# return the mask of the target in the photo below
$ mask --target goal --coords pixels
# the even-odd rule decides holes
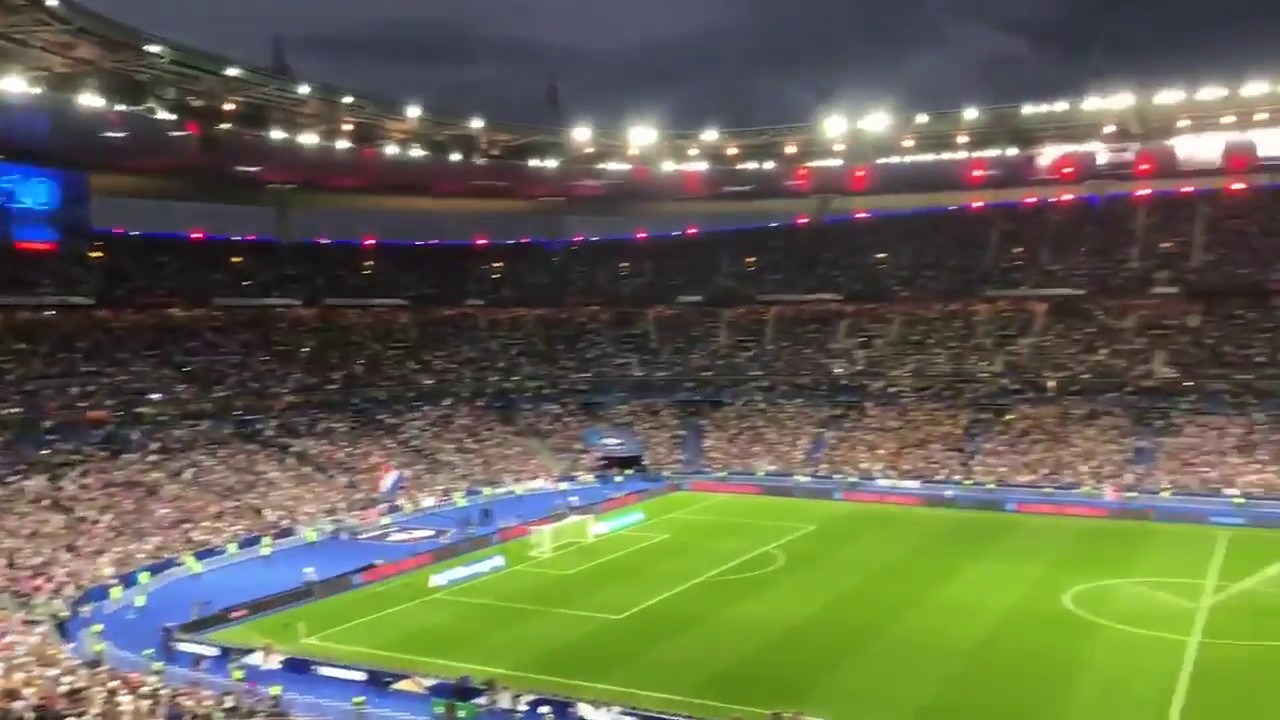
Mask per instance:
[[[532,527],[530,531],[532,547],[531,555],[538,557],[550,556],[564,545],[590,542],[592,538],[591,529],[595,519],[590,515],[571,516],[571,517],[552,523]]]

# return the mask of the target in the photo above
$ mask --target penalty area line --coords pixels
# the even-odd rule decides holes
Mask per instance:
[[[740,564],[745,561],[776,548],[816,529],[816,526],[807,526],[802,529],[770,544],[748,553],[657,596],[621,614],[619,619],[628,617],[690,588]]]
[[[422,656],[399,653],[313,640],[303,640],[305,644],[342,651],[374,655],[402,660],[414,661],[446,667],[477,671],[500,676],[514,677],[578,687],[589,688],[631,695],[654,698],[756,714],[765,715],[772,711],[750,707],[656,692],[540,674],[498,668],[475,664]]]

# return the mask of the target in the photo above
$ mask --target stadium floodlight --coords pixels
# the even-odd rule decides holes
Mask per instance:
[[[223,75],[230,77],[241,77],[244,73],[244,69],[238,66],[232,65],[224,68]]]
[[[849,125],[847,117],[842,114],[836,113],[825,116],[821,123],[821,127],[823,134],[826,138],[833,139],[841,137],[848,131]]]
[[[980,109],[976,107],[967,107],[962,112],[962,119],[968,121],[976,120],[980,117],[981,113]]]
[[[1256,80],[1245,82],[1238,90],[1239,95],[1246,98],[1257,97],[1268,94],[1272,91],[1272,85],[1268,81]]]
[[[591,127],[584,125],[580,125],[573,128],[570,133],[570,137],[574,142],[582,144],[589,143],[592,139],[593,135],[593,131]]]
[[[486,125],[485,119],[479,116],[472,116],[468,122],[468,127],[473,130],[478,130],[483,129]]]
[[[1136,102],[1136,96],[1127,90],[1106,95],[1090,95],[1081,100],[1080,109],[1087,112],[1098,111],[1116,111],[1131,108]]]
[[[914,123],[918,125],[923,125],[928,123],[931,117],[926,113],[917,113],[914,118]]]
[[[1188,95],[1186,91],[1180,88],[1166,88],[1155,93],[1152,97],[1152,103],[1158,105],[1171,105],[1180,103],[1185,101]]]
[[[164,54],[167,50],[166,46],[156,43],[149,43],[143,46],[143,51],[152,54],[159,55]]]
[[[338,150],[345,150],[350,149],[353,145],[349,139],[345,138],[340,138],[334,141],[334,148]]]
[[[627,134],[628,145],[633,149],[638,149],[653,145],[658,141],[658,131],[653,127],[641,125],[629,127]]]
[[[321,140],[319,135],[314,132],[305,132],[297,135],[295,139],[299,144],[307,146],[314,146],[319,144]]]
[[[347,105],[351,104],[355,102],[355,97],[351,95],[344,95],[340,100],[341,104]]]
[[[1061,100],[1050,103],[1049,102],[1039,103],[1027,103],[1022,105],[1020,109],[1021,114],[1026,115],[1033,115],[1049,113],[1057,113],[1066,112],[1071,109],[1071,103],[1065,100]]]
[[[714,143],[720,138],[720,134],[718,130],[711,128],[703,130],[699,137],[700,141],[704,143]]]
[[[310,95],[313,89],[311,85],[306,83],[301,83],[296,88],[296,92],[301,95]]]
[[[83,107],[95,109],[105,108],[107,105],[107,100],[101,95],[92,91],[83,91],[76,96],[76,103]]]
[[[420,118],[423,114],[423,107],[418,104],[407,104],[404,109],[405,118],[414,119]]]
[[[1220,100],[1229,96],[1229,91],[1226,87],[1215,85],[1209,85],[1198,88],[1193,97],[1197,101],[1203,102]]]
[[[283,140],[288,138],[289,134],[282,129],[274,128],[268,132],[268,137],[273,140]]]
[[[593,517],[588,515],[579,515],[566,518],[557,522],[534,526],[530,528],[531,549],[529,554],[534,557],[547,557],[552,555],[560,548],[570,545],[589,543],[593,538],[592,528],[595,522]]]
[[[29,94],[33,92],[33,88],[27,80],[20,75],[10,74],[0,78],[0,91],[15,94]]]
[[[875,111],[866,115],[859,119],[856,125],[858,129],[871,133],[880,133],[885,131],[892,126],[892,116],[886,112],[880,111]]]

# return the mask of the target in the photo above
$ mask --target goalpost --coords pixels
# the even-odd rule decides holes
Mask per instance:
[[[545,557],[553,554],[564,545],[590,542],[593,538],[592,534],[593,516],[585,515],[569,517],[556,522],[532,527],[530,533],[532,546],[531,555],[537,557]]]

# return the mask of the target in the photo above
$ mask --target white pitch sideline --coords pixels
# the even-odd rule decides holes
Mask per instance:
[[[500,676],[505,676],[624,694],[692,704],[761,716],[769,715],[771,711],[762,709],[663,693],[655,692],[540,674],[510,670],[475,664],[435,658],[311,640],[306,639],[305,643],[320,647],[368,655],[373,655],[401,660],[416,661],[441,666],[473,671]]]

